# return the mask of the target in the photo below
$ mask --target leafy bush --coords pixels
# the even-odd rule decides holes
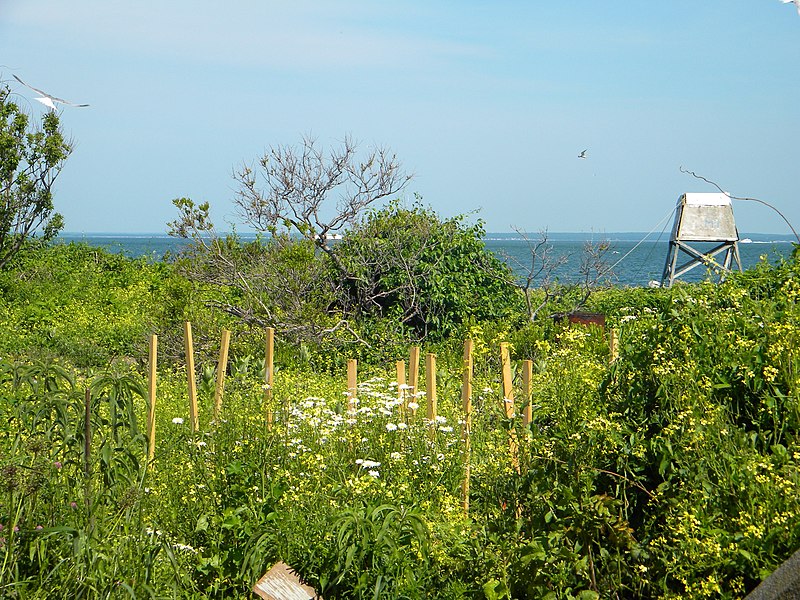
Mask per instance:
[[[349,275],[345,283],[345,309],[350,308],[367,321],[387,319],[399,326],[394,335],[410,334],[410,338],[435,343],[457,333],[463,334],[469,323],[510,318],[521,303],[515,289],[506,282],[511,279],[509,267],[486,249],[483,242],[484,230],[481,222],[469,226],[463,216],[443,220],[434,212],[418,204],[406,209],[396,202],[380,210],[372,211],[335,246],[336,254]]]

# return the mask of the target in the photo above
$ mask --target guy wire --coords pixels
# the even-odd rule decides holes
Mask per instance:
[[[609,268],[608,271],[612,271],[650,236],[660,227],[662,228],[661,232],[662,234],[669,220],[674,214],[677,207],[673,207],[671,211],[657,223],[657,225],[649,232],[636,244]]]

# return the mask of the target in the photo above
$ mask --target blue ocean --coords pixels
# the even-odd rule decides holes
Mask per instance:
[[[563,257],[554,274],[563,283],[578,281],[581,276],[581,264],[587,244],[609,244],[603,260],[612,275],[611,281],[618,286],[647,286],[649,282],[661,280],[669,246],[667,234],[660,238],[642,233],[617,233],[597,234],[548,232],[547,245],[551,247],[550,256],[557,259]],[[80,242],[132,257],[146,256],[153,260],[162,260],[179,253],[187,242],[164,234],[64,233],[57,238],[60,243]],[[761,260],[776,261],[791,255],[795,238],[790,235],[762,234],[740,234],[739,252],[744,270],[753,266]],[[528,241],[517,233],[488,233],[484,240],[487,248],[509,264],[519,276],[524,276],[531,265],[531,243],[538,241],[539,235],[531,234]],[[698,267],[680,278],[687,281],[697,281],[707,276],[704,267]],[[679,264],[688,257],[682,255]],[[697,248],[704,252],[710,249]]]

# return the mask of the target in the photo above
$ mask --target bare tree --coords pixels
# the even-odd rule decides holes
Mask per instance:
[[[345,342],[364,342],[334,307],[339,282],[328,277],[328,269],[315,253],[310,240],[294,240],[285,232],[245,245],[234,235],[220,236],[209,217],[210,206],[207,202],[197,205],[191,199],[181,198],[172,201],[180,213],[179,218],[168,224],[170,235],[190,240],[191,244],[183,251],[178,266],[189,279],[236,292],[232,295],[211,295],[206,303],[239,319],[246,324],[260,327],[271,326],[278,328],[285,337],[294,341],[319,341],[336,333]]]
[[[245,222],[259,232],[269,234],[265,241],[243,246],[236,238],[219,236],[210,221],[208,202],[198,205],[186,198],[174,200],[181,216],[170,224],[170,234],[192,240],[192,244],[185,255],[184,268],[192,279],[238,290],[239,295],[235,304],[213,300],[218,307],[248,323],[277,326],[283,333],[299,340],[318,340],[335,333],[352,341],[363,342],[349,324],[336,300],[347,295],[339,292],[343,286],[353,286],[359,276],[342,261],[329,241],[346,227],[357,222],[368,207],[380,200],[398,193],[412,177],[404,173],[396,156],[384,148],[372,148],[361,154],[352,138],[346,136],[339,146],[326,153],[311,136],[305,136],[299,146],[272,146],[256,163],[242,165],[233,175],[238,184],[235,202]],[[330,265],[339,277],[330,277]]]
[[[606,241],[594,242],[588,241],[584,244],[578,269],[578,278],[570,283],[563,283],[557,275],[571,259],[569,254],[556,255],[553,245],[549,241],[547,230],[541,231],[537,239],[533,239],[523,230],[514,227],[515,232],[523,239],[528,248],[527,260],[522,260],[503,252],[505,261],[511,265],[517,276],[511,283],[523,293],[530,322],[535,321],[543,308],[558,303],[562,305],[569,303],[570,309],[565,312],[558,312],[550,316],[559,316],[582,308],[587,302],[593,290],[600,286],[611,284],[615,277],[613,271],[608,265],[607,256],[612,246]]]
[[[259,170],[253,165],[244,165],[233,175],[240,185],[236,202],[246,222],[258,231],[274,233],[282,228],[314,241],[318,248],[327,254],[340,271],[344,269],[328,242],[331,237],[356,221],[367,207],[379,200],[397,193],[411,180],[411,175],[404,173],[395,155],[385,148],[372,148],[359,160],[357,144],[347,135],[339,146],[326,154],[311,136],[305,136],[300,147],[276,146],[267,151],[258,161]]]
[[[558,284],[556,273],[569,259],[568,255],[555,256],[553,245],[549,241],[547,230],[540,231],[538,239],[532,239],[524,230],[515,227],[514,230],[526,243],[528,250],[527,260],[523,261],[504,252],[503,257],[506,262],[511,265],[514,271],[522,274],[522,276],[510,282],[523,293],[530,322],[535,320],[540,310],[561,295],[561,288]],[[533,291],[537,288],[544,293],[535,307]]]
[[[585,306],[592,292],[599,287],[605,287],[611,285],[617,277],[608,263],[607,256],[611,250],[611,244],[606,239],[598,242],[588,241],[584,243],[579,271],[580,281],[575,285],[578,296],[572,309],[574,311]]]

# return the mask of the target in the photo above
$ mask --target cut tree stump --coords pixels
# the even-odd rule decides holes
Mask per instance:
[[[264,600],[323,600],[321,596],[312,588],[304,584],[287,564],[278,561],[255,585],[252,591]]]

